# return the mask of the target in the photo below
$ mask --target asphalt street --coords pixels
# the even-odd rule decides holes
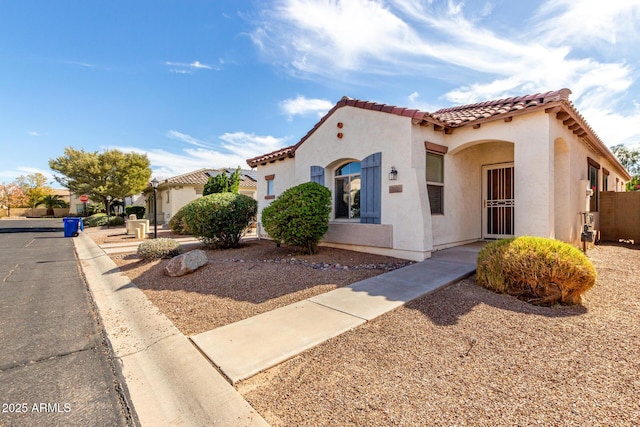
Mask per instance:
[[[137,424],[135,416],[128,408],[128,395],[106,341],[88,290],[79,268],[71,238],[64,237],[62,220],[0,220],[0,426],[128,426]]]

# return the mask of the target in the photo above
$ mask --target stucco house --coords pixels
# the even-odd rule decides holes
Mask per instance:
[[[162,180],[158,183],[156,204],[158,211],[158,224],[163,224],[168,223],[173,215],[181,208],[190,202],[203,195],[204,186],[208,181],[210,177],[215,176],[221,173],[232,174],[236,169],[211,169],[203,168],[195,171]],[[250,170],[241,170],[241,179],[239,189],[239,193],[249,196],[255,199],[257,196],[257,187],[256,183],[255,172]],[[145,191],[147,218],[153,218],[153,191],[150,186]]]
[[[579,245],[583,221],[582,211],[594,212],[597,229],[600,191],[622,191],[630,176],[569,100],[570,89],[497,100],[439,110],[433,113],[347,98],[341,100],[296,144],[246,161],[257,173],[259,212],[285,189],[304,182],[315,181],[330,189],[334,198],[329,229],[322,242],[326,245],[417,260],[429,258],[432,251],[480,240],[522,235],[546,236]],[[595,193],[590,199],[587,193],[591,187]],[[259,233],[266,236],[258,223]]]

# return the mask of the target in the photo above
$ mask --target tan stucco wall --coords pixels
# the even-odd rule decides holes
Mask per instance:
[[[603,184],[604,168],[609,171],[609,191],[624,191],[624,178],[614,165],[603,156],[597,153],[579,140],[569,129],[560,125],[560,121],[552,120],[550,125],[551,135],[554,139],[556,157],[554,161],[556,172],[555,178],[556,188],[555,201],[556,205],[555,214],[555,238],[575,244],[579,244],[582,227],[582,217],[579,213],[585,211],[586,199],[586,189],[580,185],[580,180],[588,180],[588,157],[599,163],[601,167],[598,173],[600,191],[604,191]],[[599,213],[594,213],[595,221],[595,228],[598,229]],[[617,177],[619,181],[618,188],[615,188]]]
[[[392,227],[392,232],[379,236],[391,236],[392,248],[386,252],[382,247],[368,248],[355,245],[349,248],[391,254],[417,260],[429,257],[430,251],[483,238],[483,183],[482,166],[514,163],[515,209],[515,235],[532,235],[557,238],[573,243],[579,242],[582,217],[578,214],[585,207],[585,190],[580,185],[580,180],[587,179],[587,156],[600,163],[600,182],[602,186],[602,168],[608,169],[610,190],[614,188],[617,177],[623,185],[623,180],[612,164],[590,149],[554,116],[541,111],[513,117],[509,122],[498,120],[481,124],[480,128],[462,127],[448,135],[433,128],[413,125],[410,118],[351,107],[343,107],[332,114],[296,151],[295,157],[258,167],[258,189],[260,212],[271,200],[264,200],[267,186],[263,176],[275,174],[276,196],[289,187],[310,180],[310,166],[317,165],[325,168],[325,183],[334,193],[334,169],[349,161],[358,160],[377,152],[382,152],[382,202],[381,223]],[[431,215],[426,189],[425,164],[425,141],[449,147],[444,159],[444,215]],[[398,179],[390,182],[387,177],[392,165],[398,170]],[[353,233],[345,233],[345,242],[354,244]],[[389,193],[390,185],[402,187],[402,192]],[[336,240],[334,231],[330,240]]]
[[[283,159],[258,167],[256,171],[257,178],[257,196],[258,206],[257,221],[258,225],[257,232],[262,237],[267,237],[261,226],[261,214],[263,209],[271,203],[272,198],[265,198],[267,194],[267,181],[264,176],[274,175],[273,183],[274,187],[274,194],[276,197],[287,189],[296,185],[295,178],[295,164],[294,159]],[[301,182],[306,182],[310,180],[308,179]]]
[[[430,224],[430,216],[423,213],[426,208],[429,213],[424,180],[424,148],[420,149],[412,146],[412,127],[410,118],[349,107],[345,107],[338,110],[306,141],[296,150],[295,165],[295,183],[310,181],[310,168],[314,165],[325,167],[325,183],[333,192],[335,171],[339,166],[350,161],[360,161],[370,155],[378,152],[382,152],[381,161],[381,225],[392,225],[392,248],[403,256],[421,260],[429,256],[431,245],[431,233],[425,233],[425,226]],[[388,174],[393,165],[398,171],[398,178],[394,181],[388,180]],[[402,186],[402,192],[389,193],[389,186]],[[342,139],[337,136],[338,132],[343,134]],[[343,123],[342,127],[338,128],[338,123]]]

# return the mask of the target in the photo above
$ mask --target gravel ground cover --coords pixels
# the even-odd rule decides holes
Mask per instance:
[[[239,249],[221,250],[206,250],[210,263],[191,274],[180,277],[168,277],[162,272],[168,260],[143,261],[133,254],[118,254],[110,256],[118,266],[173,323],[187,336],[200,333],[291,304],[406,265],[412,262],[395,258],[322,247],[319,254],[311,256],[297,254],[295,248],[283,246],[277,248],[274,242],[263,240],[248,240]],[[131,237],[126,236],[124,228],[112,229],[87,229],[87,233],[99,244],[132,241]],[[166,230],[162,230],[158,237],[174,237]]]
[[[509,296],[498,295],[477,285],[473,277],[414,301],[235,386],[272,426],[310,425],[371,426],[385,425],[474,426],[516,425],[591,426],[640,426],[640,245],[601,244],[587,253],[598,270],[598,281],[579,306],[536,307]],[[140,265],[138,260],[115,258],[123,269],[185,334],[196,333],[305,298],[359,280],[360,274],[379,274],[384,271],[371,269],[377,260],[384,266],[385,259],[370,260],[370,255],[330,250],[314,260],[292,254],[291,249],[258,243],[234,252],[210,251],[211,263],[204,272],[210,285],[199,283],[204,279],[170,283],[169,278],[158,273],[164,261]],[[255,284],[271,276],[278,291],[267,292]],[[359,270],[354,266],[370,265]]]
[[[372,426],[384,425],[477,426],[515,425],[576,426],[638,426],[640,422],[640,246],[601,245],[588,252],[599,273],[597,285],[586,294],[582,306],[535,307],[512,297],[496,294],[479,286],[471,278],[450,286],[393,311],[238,385],[238,389],[258,412],[273,426],[309,425]]]

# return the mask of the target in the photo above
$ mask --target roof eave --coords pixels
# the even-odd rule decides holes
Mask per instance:
[[[555,118],[560,121],[590,148],[597,153],[608,159],[622,174],[625,180],[629,180],[632,178],[628,171],[622,165],[617,158],[598,136],[595,132],[573,105],[570,101],[559,101],[554,103],[546,104],[545,113],[550,114],[555,114]]]

